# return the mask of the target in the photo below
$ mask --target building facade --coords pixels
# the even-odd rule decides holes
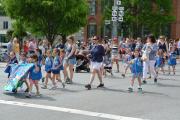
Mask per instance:
[[[180,38],[180,0],[173,0],[174,11],[173,12],[176,17],[176,20],[173,24],[172,22],[171,29],[171,38],[175,39]]]
[[[84,41],[87,42],[88,40],[88,38],[92,37],[94,35],[99,35],[97,36],[103,35],[103,30],[104,30],[102,26],[104,25],[101,24],[102,18],[102,9],[101,0],[88,0],[89,4],[89,15],[87,21],[88,21],[86,26],[85,27],[83,32],[84,36]],[[175,17],[176,15],[176,19],[175,22],[172,23],[170,29],[170,37],[174,39],[180,38],[180,0],[173,0],[173,13]],[[109,34],[111,34],[110,32],[109,30]]]
[[[10,30],[12,28],[11,19],[8,17],[4,16],[0,16],[0,42],[5,42],[5,36],[8,30]]]
[[[89,4],[89,15],[87,19],[87,24],[84,29],[84,41],[86,42],[89,40],[87,39],[95,35],[101,35],[101,24],[102,16],[101,12],[102,14],[101,9],[101,0],[88,0]]]

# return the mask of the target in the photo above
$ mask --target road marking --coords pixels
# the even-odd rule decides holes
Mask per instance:
[[[81,110],[68,108],[58,107],[52,106],[42,105],[27,103],[22,102],[10,101],[0,100],[0,104],[12,105],[17,106],[26,107],[33,108],[42,109],[56,111],[68,113],[75,114],[83,115],[87,116],[96,117],[108,119],[115,120],[144,120],[146,119],[137,118],[127,117],[116,115],[103,113],[93,112]]]

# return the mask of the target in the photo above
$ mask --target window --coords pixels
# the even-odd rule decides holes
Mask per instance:
[[[96,0],[90,0],[89,4],[90,2],[89,8],[90,10],[89,11],[90,13],[89,14],[93,16],[96,15]]]
[[[8,29],[8,21],[4,21],[3,24],[3,29]]]
[[[89,24],[88,27],[88,32],[87,30],[88,36],[88,38],[95,36],[97,33],[97,25],[95,24]]]

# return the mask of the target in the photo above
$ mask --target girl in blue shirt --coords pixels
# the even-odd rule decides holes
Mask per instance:
[[[10,52],[10,59],[6,66],[7,66],[4,72],[7,73],[8,73],[8,79],[10,76],[12,71],[11,68],[11,64],[18,64],[18,61],[14,52]]]
[[[53,51],[54,57],[52,68],[52,75],[53,73],[52,79],[53,85],[52,89],[56,89],[57,88],[55,80],[57,80],[62,83],[63,89],[65,86],[64,81],[63,83],[60,77],[60,74],[61,66],[63,66],[63,63],[60,58],[59,53],[59,51],[56,47]]]
[[[122,75],[124,78],[128,69],[129,67],[131,72],[131,65],[129,65],[129,63],[132,59],[133,57],[132,53],[130,49],[126,49],[127,54],[125,55],[123,59],[123,63],[126,63],[124,64],[125,70],[123,74]]]
[[[164,54],[162,50],[163,49],[159,49],[157,52],[156,57],[156,61],[155,66],[156,72],[158,75],[159,70],[160,68],[162,72],[165,73],[164,69],[165,61]]]
[[[19,64],[27,64],[26,57],[26,53],[25,52],[21,52],[20,55],[20,60]],[[27,89],[26,88],[25,92],[29,92],[29,84],[27,80],[28,74],[26,74],[23,78],[23,82],[25,82]]]
[[[176,54],[174,46],[171,50],[171,51],[169,55],[168,62],[169,68],[168,66],[169,70],[169,75],[170,73],[170,67],[172,67],[174,75],[175,73],[175,67],[177,63],[176,64],[176,59],[177,55]]]
[[[35,85],[36,91],[36,96],[39,96],[40,95],[39,88],[39,84],[38,84],[40,80],[42,77],[41,68],[39,64],[38,66],[38,56],[35,54],[34,54],[30,56],[30,62],[34,63],[34,65],[29,71],[29,79],[30,83],[29,94],[27,97],[30,97],[31,95],[33,85]]]
[[[50,78],[52,80],[51,74],[51,70],[53,65],[53,59],[51,55],[51,51],[49,50],[46,51],[46,56],[47,56],[45,60],[45,73],[46,71],[45,79],[45,83],[43,87],[41,88],[46,89],[47,89],[48,79]]]
[[[138,90],[140,93],[142,91],[141,84],[142,72],[143,66],[143,62],[139,56],[140,56],[140,54],[138,50],[135,50],[134,53],[135,58],[131,60],[132,61],[128,64],[132,66],[132,70],[131,70],[133,75],[132,76],[131,82],[130,83],[130,87],[128,89],[129,92],[133,92],[133,88],[135,79],[137,78],[138,80],[138,85],[139,83]]]

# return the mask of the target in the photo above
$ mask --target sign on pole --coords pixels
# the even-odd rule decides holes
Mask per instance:
[[[124,12],[124,7],[120,5],[122,4],[121,0],[117,0],[116,5],[112,6],[112,21],[115,22],[120,21],[118,22],[123,22]]]

